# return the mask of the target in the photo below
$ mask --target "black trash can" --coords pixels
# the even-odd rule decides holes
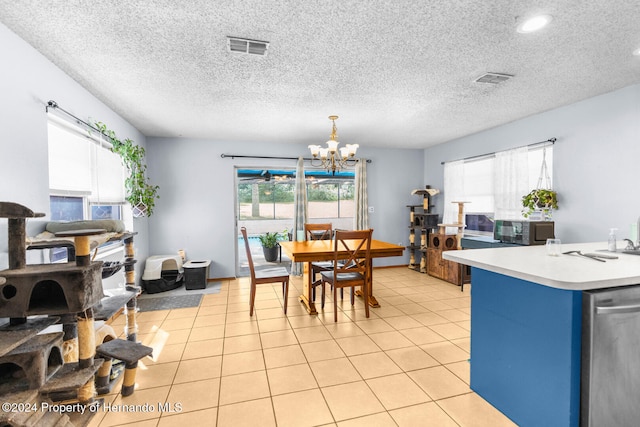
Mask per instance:
[[[185,290],[190,290],[205,289],[209,275],[210,260],[201,260],[197,261],[188,261],[183,265],[184,271]]]

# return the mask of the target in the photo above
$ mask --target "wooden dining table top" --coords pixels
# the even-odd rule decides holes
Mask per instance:
[[[334,259],[334,246],[335,244],[333,240],[311,240],[307,241],[282,241],[278,243],[293,262],[298,262],[330,261]],[[378,240],[372,239],[370,251],[371,257],[385,257],[402,256],[405,247]]]

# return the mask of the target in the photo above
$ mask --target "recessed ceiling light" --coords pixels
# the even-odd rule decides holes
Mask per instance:
[[[517,30],[520,33],[529,33],[534,32],[541,29],[547,25],[553,18],[549,15],[538,15],[523,21],[523,22],[518,25]]]
[[[640,56],[640,48],[638,48],[634,50],[633,53],[634,56]]]

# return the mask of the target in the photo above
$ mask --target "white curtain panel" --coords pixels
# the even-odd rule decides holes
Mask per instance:
[[[295,185],[294,202],[294,218],[292,234],[293,240],[298,240],[297,236],[304,235],[304,224],[308,222],[308,205],[306,183],[304,171],[304,161],[302,157],[299,157],[297,164]],[[292,263],[291,270],[291,274],[298,276],[303,274],[303,263]]]
[[[366,159],[361,158],[356,165],[355,180],[355,204],[354,227],[355,230],[363,230],[369,228],[368,209],[367,182],[366,163]]]
[[[465,201],[464,182],[464,160],[445,162],[444,169],[444,199],[443,222],[449,224],[458,222],[458,205],[451,202],[458,201]],[[456,234],[459,229],[452,227],[447,227],[446,234]]]
[[[528,193],[528,182],[529,178],[528,163],[528,147],[523,147],[495,153],[494,182],[495,219],[522,219],[522,209],[521,198]]]

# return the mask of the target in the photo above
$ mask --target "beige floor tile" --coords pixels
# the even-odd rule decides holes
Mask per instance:
[[[286,317],[281,306],[277,308],[270,308],[260,309],[256,308],[255,310],[257,319],[260,320],[278,318],[282,318]]]
[[[312,362],[331,359],[340,358],[346,356],[336,341],[332,339],[330,340],[320,341],[301,344],[301,347],[308,362]]]
[[[389,413],[393,418],[399,427],[413,427],[417,426],[432,427],[459,427],[459,425],[443,410],[434,402],[425,403],[389,411]]]
[[[182,359],[190,359],[222,355],[224,339],[220,338],[219,339],[196,341],[190,341],[186,343]]]
[[[270,398],[254,400],[228,405],[218,407],[218,418],[217,427],[246,427],[263,426],[265,427],[276,426],[272,402]],[[193,424],[193,426],[206,425],[215,425],[209,423],[207,424]]]
[[[218,402],[220,379],[216,378],[199,381],[192,381],[188,383],[180,384],[174,384],[171,388],[171,390],[167,399],[167,403],[174,405],[180,403],[183,412],[195,411],[203,409],[212,408],[218,406]]]
[[[321,390],[330,409],[335,421],[339,421],[373,414],[381,412],[384,408],[364,381],[344,384],[321,388]]]
[[[466,338],[463,338],[450,340],[450,342],[454,344],[462,349],[468,353],[470,353],[471,349],[471,344],[470,337]]]
[[[391,325],[394,329],[399,330],[414,328],[422,327],[423,325],[413,318],[409,316],[403,315],[398,315],[400,316],[386,317],[384,318],[387,323]]]
[[[139,312],[135,315],[138,322],[154,322],[160,324],[167,316],[169,312],[168,310],[158,310],[160,311],[155,311]],[[124,326],[126,316],[122,315],[121,318],[119,317],[117,322],[113,322],[111,325],[112,327],[119,326]]]
[[[369,336],[381,349],[385,350],[389,350],[398,348],[414,346],[412,342],[399,332],[397,331],[391,331],[389,332],[385,332],[379,333],[369,334]]]
[[[147,405],[154,408],[153,412],[138,411],[132,412],[123,412],[108,410],[101,422],[101,426],[117,426],[115,425],[137,422],[152,419],[157,419],[160,415],[157,410],[158,406],[166,403],[171,386],[164,386],[162,387],[157,387],[144,390],[137,390],[132,395],[125,397],[118,395],[112,403],[116,407],[127,405]]]
[[[394,306],[405,314],[410,315],[425,313],[430,311],[430,310],[421,305],[417,303],[412,302],[412,303],[398,305]],[[407,297],[411,298],[411,296]]]
[[[224,325],[226,321],[226,314],[222,313],[217,313],[219,314],[215,314],[199,316],[195,319],[193,326],[195,328],[220,325]]]
[[[265,369],[264,359],[262,350],[255,350],[255,351],[227,354],[222,357],[222,376],[251,372]]]
[[[378,317],[386,319],[397,316],[404,316],[404,313],[395,307],[391,305],[381,305],[381,306],[373,309]]]
[[[457,362],[444,365],[447,369],[454,373],[456,376],[463,380],[466,384],[470,384],[470,365],[469,361],[460,361],[462,362]]]
[[[172,319],[185,318],[195,318],[198,313],[198,307],[192,307],[190,308],[186,308],[174,309],[170,310],[166,318],[168,320]]]
[[[389,296],[381,298],[378,299],[383,300],[379,303],[383,306],[383,303],[394,306],[403,304],[407,304],[412,302],[410,299],[405,296],[398,295],[396,296]],[[375,289],[374,291],[374,296],[375,294]]]
[[[384,319],[367,319],[369,320],[356,321],[356,325],[364,331],[365,333],[370,334],[383,332],[394,331],[393,327],[387,323]]]
[[[221,373],[222,360],[222,356],[214,356],[210,357],[187,360],[182,360],[179,365],[176,373],[174,383],[186,383],[203,379],[214,378],[220,377]]]
[[[366,334],[361,336],[348,337],[336,339],[336,341],[341,348],[347,356],[351,356],[355,355],[368,353],[380,351],[380,349]]]
[[[450,309],[448,310],[443,310],[436,312],[441,316],[452,322],[458,322],[467,321],[470,319],[470,315],[460,310],[456,309]]]
[[[253,334],[251,335],[245,335],[234,337],[229,337],[224,339],[223,350],[223,354],[228,354],[248,351],[257,350],[261,348],[261,343],[259,334]]]
[[[422,306],[430,310],[430,311],[437,312],[445,310],[449,310],[453,308],[453,307],[446,303],[441,300],[437,301],[436,300],[432,301],[425,301],[420,303]]]
[[[259,330],[261,334],[263,333],[276,331],[287,330],[291,328],[291,327],[287,318],[276,318],[274,319],[266,319],[258,321]]]
[[[276,396],[272,398],[278,427],[305,427],[318,426],[330,423],[334,421],[331,413],[319,389],[315,389],[305,391]]]
[[[306,363],[306,361],[300,345],[293,345],[289,346],[279,347],[263,350],[265,360],[266,368],[269,369],[297,364]]]
[[[321,341],[331,339],[332,337],[324,326],[314,326],[312,327],[302,328],[298,328],[294,329],[294,334],[295,332],[297,338],[300,343],[305,343]]]
[[[434,400],[437,400],[463,394],[470,392],[469,385],[464,382],[451,372],[442,366],[436,366],[406,373]]]
[[[235,375],[225,376],[221,378],[220,389],[220,406],[251,400],[270,397],[269,387],[267,379],[266,371],[253,372]]]
[[[469,353],[449,341],[435,343],[422,345],[421,348],[435,359],[442,364],[452,363],[455,362],[469,360]]]
[[[310,368],[308,364],[301,364],[297,365],[289,366],[267,370],[267,375],[269,380],[269,384],[272,396],[311,389],[317,388],[318,386]]]
[[[189,426],[210,426],[215,425],[218,409],[214,408],[200,410],[180,413],[181,414],[163,414],[157,426],[162,427]]]
[[[368,379],[388,375],[396,374],[402,372],[401,368],[388,356],[383,352],[376,352],[359,355],[349,356],[349,359],[364,379]]]
[[[358,326],[351,322],[347,323],[336,323],[332,322],[325,325],[328,331],[332,336],[334,338],[340,338],[356,336],[366,334]]]
[[[257,318],[254,313],[254,317],[249,315],[249,306],[248,302],[242,304],[241,303],[242,307],[239,311],[227,312],[226,319],[226,323],[229,324],[233,323],[253,321],[257,322]]]
[[[323,325],[320,319],[316,316],[312,316],[306,313],[298,316],[293,316],[289,315],[288,320],[292,328],[296,329],[299,328],[304,328]]]
[[[338,427],[397,427],[397,426],[392,417],[386,412],[383,412],[375,414],[361,417],[339,422],[337,424]]]
[[[436,403],[455,421],[462,426],[487,427],[513,427],[517,425],[475,393],[469,393],[463,395],[441,400]]]
[[[226,324],[225,329],[225,337],[232,337],[236,336],[245,335],[255,334],[259,333],[258,322],[247,321],[249,322],[240,322],[236,323]]]
[[[180,361],[186,345],[186,343],[177,344],[163,345],[160,343],[155,343],[158,345],[150,345],[153,349],[152,355],[140,360],[147,365],[162,363],[166,363]]]
[[[425,368],[439,365],[440,363],[420,348],[416,346],[409,347],[385,351],[386,353],[402,370],[406,372]]]
[[[167,331],[173,331],[183,329],[191,329],[193,326],[196,317],[185,317],[187,318],[168,319],[170,320],[165,319],[162,324],[161,328]]]
[[[426,312],[428,313],[423,313],[411,315],[412,317],[423,325],[428,326],[450,322],[448,320],[434,312]]]
[[[199,341],[212,339],[223,338],[224,336],[224,325],[214,325],[216,326],[195,327],[191,329],[191,332],[188,338],[188,341]]]
[[[447,339],[438,334],[428,327],[423,326],[416,328],[404,329],[400,331],[401,333],[415,344],[420,345],[444,341]]]
[[[139,364],[136,374],[136,390],[171,385],[173,382],[178,368],[179,362],[173,362],[167,363],[147,366]]]
[[[437,333],[442,336],[449,340],[464,338],[470,337],[470,331],[466,330],[454,323],[444,323],[442,324],[430,325],[429,327]]]
[[[362,380],[362,378],[349,359],[343,356],[342,358],[313,362],[309,364],[318,383],[322,387],[335,385],[358,381]]]
[[[260,334],[260,338],[262,343],[262,348],[266,349],[296,344],[298,343],[296,336],[292,329],[285,330],[263,333]]]
[[[225,305],[208,305],[206,306],[201,304],[198,311],[197,317],[201,317],[213,315],[226,314],[226,309]]]
[[[409,377],[403,373],[394,375],[387,376],[366,380],[366,382],[379,400],[387,410],[390,410],[413,405],[430,401],[432,399]]]

